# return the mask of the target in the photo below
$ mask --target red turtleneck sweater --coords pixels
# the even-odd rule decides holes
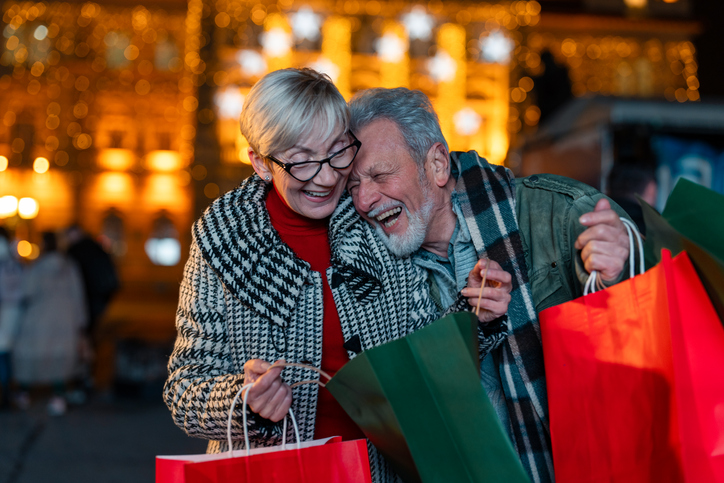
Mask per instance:
[[[330,288],[327,280],[326,271],[331,265],[331,254],[328,237],[328,229],[329,219],[315,220],[304,217],[289,208],[274,188],[269,193],[266,204],[272,224],[279,234],[283,242],[287,244],[297,256],[311,265],[311,269],[321,274],[323,282],[323,305],[324,309],[323,322],[322,357],[321,369],[332,376],[349,360],[347,353],[343,346],[344,341],[339,318]],[[340,406],[327,389],[319,387],[319,393],[314,438],[319,439],[332,436],[342,436],[344,440],[348,440],[364,438],[364,434]]]

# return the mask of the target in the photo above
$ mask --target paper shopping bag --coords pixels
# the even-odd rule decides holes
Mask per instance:
[[[303,483],[325,482],[330,483],[370,483],[371,479],[366,440],[343,441],[338,437],[301,443],[299,450],[294,445],[261,448],[250,450],[248,457],[245,452],[237,451],[230,458],[229,453],[179,456],[159,456],[156,460],[156,483]]]
[[[720,408],[724,398],[724,380],[717,375],[724,353],[722,328],[685,252],[672,261],[670,256],[644,274],[604,290],[546,310],[539,314],[544,351],[555,474],[558,482],[705,482],[722,481],[708,477],[720,463],[718,438],[724,438],[724,423]],[[706,334],[709,340],[702,345],[701,334]]]
[[[693,266],[684,253],[671,262],[666,252],[662,263],[666,272],[674,371],[683,464],[686,481],[694,483],[724,482],[724,378],[721,373],[724,366],[724,330],[712,305],[706,299],[706,294]]]
[[[652,266],[661,260],[661,249],[668,249],[675,255],[684,250],[688,253],[696,268],[699,276],[720,318],[724,320],[724,196],[683,178],[678,181],[667,202],[664,212],[660,214],[645,202],[641,202],[645,222],[647,227],[646,251],[647,265]]]
[[[527,477],[511,444],[480,382],[476,317],[470,313],[458,313],[443,318],[408,336],[365,351],[346,364],[326,385],[328,389],[405,482],[527,482]]]

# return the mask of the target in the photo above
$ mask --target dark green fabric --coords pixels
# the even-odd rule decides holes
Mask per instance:
[[[533,298],[538,313],[545,309],[583,296],[583,288],[588,277],[580,258],[580,251],[574,248],[577,237],[588,228],[577,221],[581,215],[594,210],[596,203],[602,198],[608,199],[613,209],[623,218],[631,219],[622,208],[593,187],[569,178],[548,174],[541,174],[515,180],[518,223],[523,244]],[[616,283],[628,277],[629,267],[627,262]]]
[[[528,482],[527,476],[479,381],[477,338],[477,320],[473,314],[467,312],[449,315],[408,336],[365,351],[345,365],[327,384],[327,388],[406,482]]]
[[[668,200],[662,215],[642,200],[644,218],[647,229],[647,237],[645,245],[645,253],[648,266],[653,266],[661,260],[661,249],[668,249],[675,255],[685,250],[689,255],[706,290],[721,320],[724,321],[724,196],[692,182],[682,178],[677,183]]]

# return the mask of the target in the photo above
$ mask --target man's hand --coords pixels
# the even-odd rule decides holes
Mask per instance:
[[[582,215],[579,220],[581,224],[589,227],[576,239],[575,248],[581,251],[581,256],[585,269],[590,273],[596,269],[604,281],[613,281],[617,279],[622,271],[629,254],[629,239],[623,223],[616,212],[612,210],[608,200],[602,199],[597,202],[594,211]]]
[[[259,359],[251,359],[244,364],[245,384],[254,382],[253,386],[248,389],[249,393],[247,402],[252,411],[264,418],[276,422],[284,418],[290,408],[292,401],[291,388],[279,377],[284,367],[276,367],[270,370],[272,364]],[[276,363],[284,363],[284,360],[280,360]]]
[[[463,296],[468,297],[468,303],[475,309],[480,303],[479,321],[486,324],[507,313],[509,303],[511,299],[510,293],[512,289],[512,276],[507,272],[503,271],[500,265],[495,261],[483,259],[479,260],[469,275],[467,285],[461,292]],[[486,265],[489,265],[487,273],[485,286],[482,291],[482,297],[480,289]]]

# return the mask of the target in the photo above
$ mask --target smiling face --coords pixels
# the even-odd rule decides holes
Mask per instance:
[[[322,219],[332,215],[343,192],[352,167],[340,170],[332,168],[329,163],[325,163],[315,177],[305,182],[298,181],[278,165],[262,159],[250,149],[249,155],[255,170],[263,179],[270,175],[280,196],[294,212],[311,219]],[[268,153],[283,163],[295,163],[313,160],[321,160],[351,144],[353,140],[349,133],[342,132],[343,127],[333,131],[331,135],[326,135],[325,130],[313,128],[309,134],[304,135],[289,149],[280,152]]]
[[[433,224],[432,219],[436,206],[435,189],[424,173],[420,173],[418,165],[408,152],[407,146],[398,128],[394,122],[384,119],[369,123],[356,134],[363,146],[357,156],[349,179],[348,186],[356,208],[363,218],[375,227],[380,236],[394,254],[404,256],[411,254],[427,241]]]

